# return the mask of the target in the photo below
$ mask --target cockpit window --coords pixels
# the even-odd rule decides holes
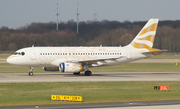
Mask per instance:
[[[19,53],[15,52],[14,55],[17,55]]]
[[[20,55],[24,56],[25,54],[25,52],[15,52],[14,55]]]

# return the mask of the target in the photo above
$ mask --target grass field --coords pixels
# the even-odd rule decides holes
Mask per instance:
[[[69,95],[82,96],[83,98],[83,102],[81,103],[97,103],[118,102],[133,102],[138,101],[171,100],[175,100],[180,99],[180,81],[168,82],[170,81],[160,82],[145,82],[147,81],[142,82],[138,82],[134,81],[136,82],[70,82],[38,83],[0,83],[0,106],[9,106],[30,105],[42,105],[63,104],[77,104],[77,102],[52,101],[50,100],[50,96],[54,94],[57,95]],[[154,85],[165,85],[170,87],[170,91],[154,91],[153,88]]]
[[[5,59],[9,56],[13,54],[0,54],[0,59]]]
[[[180,59],[180,57],[179,56],[175,56],[171,54],[169,55],[158,55],[147,58],[148,59]]]

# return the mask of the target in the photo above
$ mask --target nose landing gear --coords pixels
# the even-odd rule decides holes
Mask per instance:
[[[31,67],[30,66],[30,70],[29,74],[28,72],[29,76],[33,76],[33,69],[35,68]]]

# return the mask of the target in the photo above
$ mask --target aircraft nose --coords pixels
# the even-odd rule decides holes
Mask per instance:
[[[10,56],[5,60],[9,63],[11,63],[11,58],[10,60],[11,56]]]
[[[10,56],[5,60],[10,64],[14,64],[15,62],[14,58],[12,57],[14,56]]]

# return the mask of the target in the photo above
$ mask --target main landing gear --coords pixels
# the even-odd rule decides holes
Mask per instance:
[[[75,73],[72,74],[76,75],[79,75],[81,73],[79,72]]]
[[[31,67],[30,68],[29,76],[33,76],[33,69],[35,68]]]
[[[92,72],[88,70],[86,71],[85,72],[85,76],[91,76],[92,74]]]
[[[92,72],[88,70],[87,71],[86,70],[84,74],[86,75],[84,76],[91,76],[92,74]],[[77,73],[72,73],[75,75],[80,75],[80,72],[75,72]]]

